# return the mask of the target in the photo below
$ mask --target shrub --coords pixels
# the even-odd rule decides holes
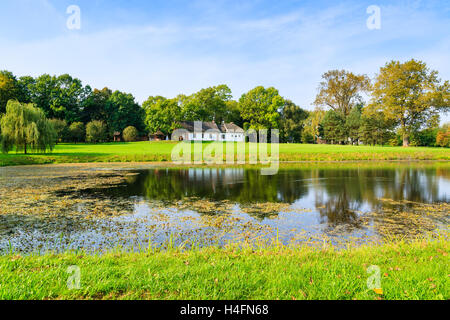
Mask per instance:
[[[106,135],[107,129],[106,131],[106,126],[102,121],[98,121],[94,120],[96,121],[89,122],[86,127],[86,141],[90,143],[93,143],[102,142],[106,140]]]
[[[412,147],[413,146],[425,146],[434,147],[436,146],[437,136],[439,129],[437,128],[428,128],[423,130],[419,131],[413,133],[410,138]]]
[[[82,142],[85,140],[86,132],[84,124],[80,122],[75,122],[71,124],[69,128],[69,137],[72,143],[73,142]]]
[[[450,147],[450,125],[444,125],[442,129],[439,130],[436,137],[436,145],[443,147]]]
[[[123,137],[124,141],[129,142],[136,141],[138,136],[138,132],[136,128],[132,126],[130,126],[126,128],[125,129],[123,132]]]
[[[302,133],[302,143],[309,144],[313,144],[315,141],[314,136],[310,133],[304,130]]]

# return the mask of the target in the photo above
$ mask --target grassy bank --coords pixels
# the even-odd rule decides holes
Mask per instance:
[[[0,166],[36,164],[65,163],[115,162],[166,162],[171,161],[171,152],[176,143],[172,142],[137,142],[133,143],[78,144],[59,144],[51,154],[31,154],[27,155],[11,153],[7,155],[0,153]],[[279,144],[279,161],[322,161],[367,160],[450,160],[450,150],[442,148],[410,147],[411,148],[392,147],[352,146],[322,145],[287,144]],[[208,146],[205,142],[204,147]]]
[[[0,256],[0,299],[288,299],[450,299],[448,240],[441,239],[432,242],[419,240],[409,244],[400,242],[371,247],[363,247],[337,251],[331,248],[318,250],[305,247],[296,249],[275,247],[256,250],[230,248],[226,249],[208,248],[183,252],[174,249],[162,252],[132,253],[111,253],[99,256],[91,256],[80,253],[23,257],[16,255]],[[375,274],[366,272],[371,264],[379,267],[382,293],[367,289],[367,278]],[[68,274],[67,268],[74,265],[80,268],[80,289],[70,291],[67,287]]]

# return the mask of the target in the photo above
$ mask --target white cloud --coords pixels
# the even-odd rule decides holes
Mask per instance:
[[[55,74],[68,73],[81,79],[87,84],[101,88],[105,86],[133,93],[141,102],[151,95],[174,96],[179,93],[189,94],[204,87],[225,83],[231,87],[236,98],[256,85],[276,86],[282,94],[302,106],[311,108],[321,74],[330,69],[343,68],[372,76],[387,60],[398,59],[422,58],[433,68],[441,71],[441,78],[450,79],[449,52],[449,37],[431,41],[428,35],[429,30],[448,30],[449,21],[436,19],[432,13],[392,6],[382,7],[382,29],[377,31],[367,31],[365,7],[350,7],[341,5],[315,12],[297,11],[261,19],[242,19],[203,23],[182,24],[176,21],[160,25],[126,26],[91,33],[63,30],[59,36],[37,41],[4,40],[0,52],[1,68],[10,70],[19,75],[50,73]],[[395,44],[406,40],[414,44],[409,48],[403,49]]]

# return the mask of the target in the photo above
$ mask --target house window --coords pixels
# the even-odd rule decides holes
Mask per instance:
[[[225,134],[222,134],[222,139],[225,139]]]

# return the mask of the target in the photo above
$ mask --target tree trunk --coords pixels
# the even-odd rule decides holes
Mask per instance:
[[[403,147],[409,147],[409,135],[406,129],[406,122],[403,118],[401,124],[402,129],[403,141]]]
[[[27,145],[25,142],[24,149],[24,154],[27,154]]]
[[[405,134],[403,136],[403,147],[409,147],[409,136]]]

